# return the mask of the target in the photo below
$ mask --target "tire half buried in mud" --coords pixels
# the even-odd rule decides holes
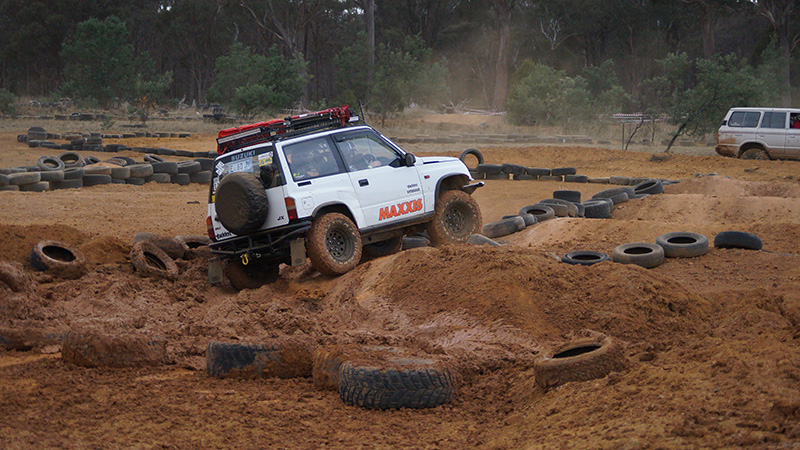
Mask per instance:
[[[91,333],[68,332],[62,344],[62,360],[84,367],[113,367],[117,368],[130,367],[156,366],[166,364],[168,360],[166,353],[166,339],[143,336],[123,335],[108,336]]]
[[[177,278],[178,274],[178,269],[173,259],[151,241],[142,241],[134,244],[130,254],[132,263],[138,274],[143,277],[150,277],[163,278],[173,280]]]
[[[604,377],[612,372],[626,370],[628,363],[619,344],[607,336],[596,337],[579,339],[557,346],[536,360],[534,367],[535,382],[541,387],[546,389],[556,387],[569,382],[586,381]]]
[[[373,361],[363,364],[352,361],[346,361],[341,364],[339,371],[339,391],[341,400],[346,404],[374,409],[390,409],[409,408],[416,409],[436,407],[451,402],[455,395],[457,388],[450,370],[440,362],[433,359],[398,356],[385,358],[385,361]]]
[[[280,378],[290,378],[309,377],[312,373],[311,355],[307,346],[300,343],[288,340],[282,341],[278,340],[270,343],[234,343],[212,342],[208,346],[206,355],[207,361],[207,372],[209,376],[221,378],[243,378],[247,379],[273,377]]]
[[[68,279],[75,279],[81,277],[86,271],[84,255],[78,251],[60,242],[49,240],[45,240],[38,243],[32,250],[30,256],[30,262],[32,267],[36,270],[46,272],[55,276]]]

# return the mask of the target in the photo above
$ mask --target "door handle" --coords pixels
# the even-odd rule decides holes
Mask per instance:
[[[362,179],[358,181],[359,185],[359,186],[363,187],[369,185],[369,183],[367,179]]]

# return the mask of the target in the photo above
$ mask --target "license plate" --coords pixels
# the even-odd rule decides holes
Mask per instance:
[[[234,162],[229,162],[227,166],[229,174],[230,173],[245,172],[252,172],[253,163],[251,159],[245,159]]]

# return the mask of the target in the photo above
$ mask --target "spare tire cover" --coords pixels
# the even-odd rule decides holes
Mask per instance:
[[[247,173],[233,173],[224,177],[216,190],[214,203],[218,219],[227,230],[237,235],[244,235],[253,233],[259,230],[266,220],[268,212],[268,200],[266,192],[262,184],[254,175]]]

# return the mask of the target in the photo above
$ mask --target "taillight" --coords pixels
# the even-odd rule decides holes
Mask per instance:
[[[207,216],[206,222],[207,226],[207,233],[209,237],[212,241],[216,241],[214,232],[213,227],[213,225],[211,216]]]
[[[291,219],[289,220],[298,219],[298,215],[297,213],[295,201],[294,199],[290,197],[286,197],[285,199],[285,203],[289,219]]]

